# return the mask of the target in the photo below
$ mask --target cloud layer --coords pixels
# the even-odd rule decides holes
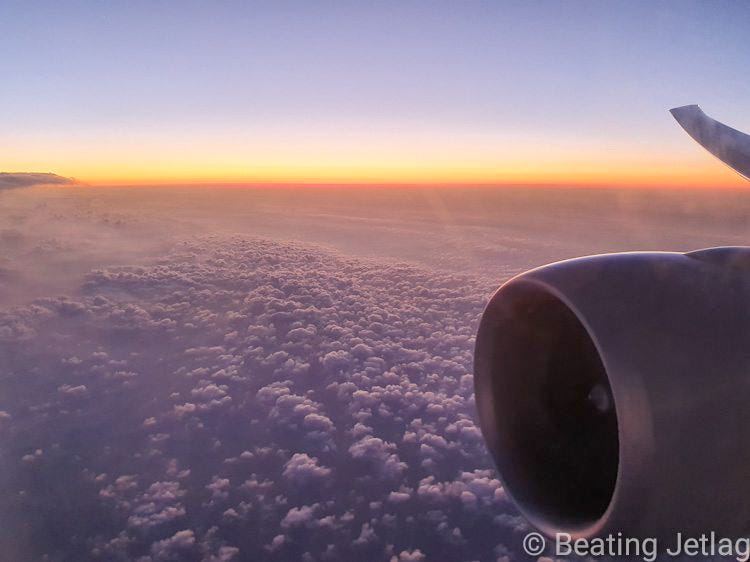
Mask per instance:
[[[500,282],[525,267],[593,251],[741,243],[750,198],[745,195],[643,195],[643,205],[631,202],[632,193],[473,192],[469,191],[323,190],[94,189],[68,186],[7,190],[0,195],[0,489],[0,560],[154,561],[163,560],[376,561],[415,560],[455,562],[521,560],[520,541],[526,526],[505,497],[476,425],[471,370],[473,336],[486,299]]]
[[[47,298],[0,315],[0,362],[8,391],[0,397],[3,466],[0,488],[11,500],[0,505],[0,536],[6,549],[38,558],[89,560],[432,560],[454,561],[493,560],[516,550],[524,527],[496,479],[475,422],[470,366],[474,331],[488,290],[468,277],[429,271],[401,264],[357,260],[302,244],[235,237],[186,243],[151,266],[105,268],[89,273],[80,298]]]

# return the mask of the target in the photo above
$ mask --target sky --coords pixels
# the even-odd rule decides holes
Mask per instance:
[[[4,125],[0,134],[0,171],[53,172],[95,185],[181,183],[464,183],[662,186],[742,186],[744,181],[708,155],[678,128],[667,109],[696,102],[710,115],[740,130],[750,130],[750,75],[748,69],[750,5],[742,2],[355,2],[110,1],[4,1],[0,6],[0,72],[5,78],[0,96]]]

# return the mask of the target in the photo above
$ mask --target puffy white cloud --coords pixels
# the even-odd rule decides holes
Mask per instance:
[[[360,532],[358,536],[353,543],[356,546],[362,546],[377,542],[379,539],[377,535],[371,525],[367,522],[362,524]]]
[[[132,527],[151,527],[163,524],[182,517],[186,515],[186,510],[181,504],[160,506],[154,503],[146,503],[138,506],[133,509],[132,514],[128,518],[128,524]]]
[[[395,504],[400,504],[406,502],[411,498],[411,494],[405,492],[391,491],[388,496],[388,502]]]
[[[155,542],[151,547],[151,552],[156,560],[178,560],[194,547],[195,543],[195,536],[193,530],[183,530],[177,532],[169,538]]]
[[[400,552],[398,556],[394,556],[391,558],[391,562],[420,562],[425,561],[426,557],[419,548],[414,550],[405,550]]]
[[[280,534],[275,536],[274,536],[270,543],[266,546],[266,550],[272,552],[279,549],[283,545],[287,542],[286,535]]]
[[[396,452],[396,445],[376,437],[367,436],[352,444],[349,448],[349,453],[353,458],[365,460],[378,471],[380,475],[387,477],[399,477],[406,469],[406,464],[401,462]]]
[[[180,518],[186,515],[186,509],[180,500],[186,495],[186,491],[180,487],[179,482],[161,481],[152,483],[143,493],[136,496],[131,495],[135,486],[135,481],[126,476],[118,478],[114,484],[114,492],[111,486],[102,490],[99,495],[114,497],[125,508],[129,508],[128,526],[134,528],[151,528]]]
[[[208,401],[214,399],[218,399],[226,396],[228,388],[226,385],[218,385],[211,383],[206,383],[205,385],[194,388],[190,391],[191,396],[196,399]]]
[[[314,519],[314,515],[317,508],[317,503],[310,506],[304,505],[305,506],[291,508],[280,522],[281,526],[285,528],[303,525],[310,523]]]
[[[322,358],[321,362],[324,368],[328,371],[333,372],[345,370],[349,367],[352,359],[351,354],[344,350],[337,350],[326,353]]]
[[[216,554],[211,555],[210,557],[206,559],[206,562],[228,562],[232,560],[238,560],[241,552],[239,548],[232,546],[221,546]]]
[[[211,492],[211,498],[214,500],[223,500],[228,498],[231,487],[230,480],[226,478],[221,478],[217,476],[214,476],[211,482],[205,488]]]
[[[319,465],[317,457],[311,457],[304,453],[295,453],[289,461],[285,465],[283,472],[283,476],[290,481],[299,484],[306,484],[314,482],[319,482],[329,477],[332,473],[331,469]]]
[[[183,403],[185,404],[175,405],[173,408],[174,413],[179,417],[181,417],[195,413],[198,409],[194,403]]]
[[[310,413],[305,415],[303,422],[303,427],[311,431],[318,432],[328,433],[334,428],[334,424],[327,416],[315,413]]]
[[[88,388],[84,385],[78,385],[74,386],[68,385],[63,385],[58,388],[58,392],[64,395],[74,397],[79,397],[88,395]]]

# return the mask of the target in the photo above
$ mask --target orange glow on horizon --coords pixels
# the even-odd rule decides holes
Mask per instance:
[[[743,188],[750,187],[745,179],[727,168],[710,161],[707,165],[679,168],[639,167],[601,167],[541,170],[518,169],[498,170],[446,169],[354,169],[348,168],[326,169],[293,168],[220,173],[216,171],[161,170],[157,172],[114,172],[110,174],[99,173],[88,176],[73,175],[81,182],[92,187],[125,186],[171,186],[204,185],[249,186],[275,185],[282,186],[306,185],[419,186],[509,186],[613,187],[632,188]]]
[[[734,188],[746,187],[748,182],[680,135],[675,135],[674,145],[638,144],[616,136],[598,139],[523,131],[485,132],[463,131],[450,134],[440,131],[407,131],[395,137],[392,130],[319,130],[309,136],[290,129],[246,132],[191,131],[103,133],[78,137],[51,136],[41,139],[35,136],[21,137],[3,148],[5,171],[50,171],[92,186],[137,185],[275,184],[424,185],[539,185],[635,187]]]

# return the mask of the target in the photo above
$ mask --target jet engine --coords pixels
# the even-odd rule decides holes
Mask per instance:
[[[721,247],[687,253],[645,252],[591,256],[559,262],[526,272],[505,283],[490,300],[479,325],[475,354],[475,390],[481,428],[508,495],[532,524],[546,534],[565,533],[585,538],[620,532],[629,536],[670,536],[713,531],[727,537],[750,531],[750,247]]]

